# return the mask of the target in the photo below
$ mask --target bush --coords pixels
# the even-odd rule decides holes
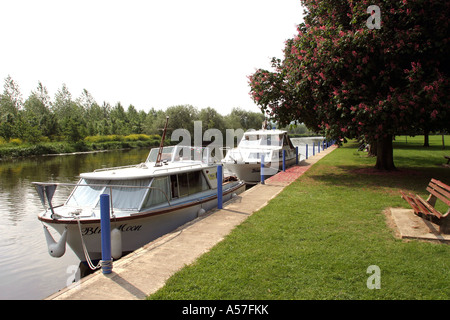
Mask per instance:
[[[116,141],[123,141],[123,137],[118,135],[107,135],[103,136],[89,136],[84,139],[85,142],[92,143],[98,143]]]
[[[24,142],[22,140],[18,138],[13,138],[15,139],[10,139],[10,144],[16,146],[20,145]]]
[[[147,135],[143,134],[130,134],[132,135],[125,136],[124,139],[126,141],[146,141],[150,140],[152,136]]]

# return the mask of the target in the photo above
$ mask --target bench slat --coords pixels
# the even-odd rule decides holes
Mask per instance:
[[[427,187],[426,191],[428,191],[431,195],[435,196],[435,197],[443,202],[447,205],[450,206],[450,200],[442,195],[442,194],[439,190],[435,188]]]
[[[426,201],[418,195],[416,195],[415,199],[419,201],[416,201],[416,203],[423,209],[429,212],[430,213],[425,212],[422,212],[426,214],[432,213],[431,214],[435,215],[439,218],[442,218],[442,216],[440,212],[438,211]]]
[[[430,183],[426,190],[432,194],[445,203],[445,204],[450,206],[450,192],[443,188],[438,184],[433,184],[431,181]]]
[[[433,183],[448,191],[450,191],[450,186],[444,183],[443,182],[436,179],[432,178],[430,182],[431,183]]]
[[[418,214],[422,211],[420,209],[415,202],[413,196],[410,194],[409,196],[404,193],[401,191],[399,192],[402,194],[402,198],[408,202],[411,207],[412,207],[416,214]]]

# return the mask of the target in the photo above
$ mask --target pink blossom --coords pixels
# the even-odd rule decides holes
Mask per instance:
[[[433,112],[431,114],[431,118],[435,119],[438,113],[438,111],[437,110],[433,110]]]

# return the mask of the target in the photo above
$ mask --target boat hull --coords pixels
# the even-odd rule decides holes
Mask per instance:
[[[121,245],[123,254],[129,253],[162,236],[176,229],[182,225],[197,218],[201,213],[217,208],[217,194],[203,199],[197,199],[181,204],[140,213],[132,214],[130,216],[111,219],[111,230],[117,228],[121,233]],[[80,260],[84,262],[88,259],[94,261],[102,259],[101,246],[101,235],[100,220],[91,221],[87,220],[80,220],[80,224],[76,220],[67,221],[44,219],[40,220],[53,228],[61,235],[67,227],[67,243]],[[242,182],[235,182],[232,187],[224,189],[223,201],[230,200],[234,194],[239,194],[245,190],[245,184]],[[86,257],[83,248],[83,242],[88,252],[88,258]]]
[[[230,162],[225,162],[224,167],[230,172],[234,174],[241,180],[248,182],[257,182],[261,181],[261,164],[256,162],[251,163],[245,162],[236,162],[238,163]],[[264,180],[276,174],[282,170],[282,164],[281,162],[278,164],[267,164],[264,168]],[[287,167],[291,166],[295,164],[296,160],[295,158],[285,160],[285,166]]]

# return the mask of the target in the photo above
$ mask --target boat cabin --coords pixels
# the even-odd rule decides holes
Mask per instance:
[[[81,178],[68,198],[65,204],[66,206],[87,209],[99,209],[100,194],[109,194],[113,210],[141,212],[157,207],[187,201],[194,196],[217,188],[217,167],[209,163],[208,148],[199,148],[175,146],[171,147],[164,147],[162,151],[161,163],[157,165],[156,160],[159,149],[152,149],[145,163],[135,166],[123,167],[97,170],[93,172],[80,174]]]

